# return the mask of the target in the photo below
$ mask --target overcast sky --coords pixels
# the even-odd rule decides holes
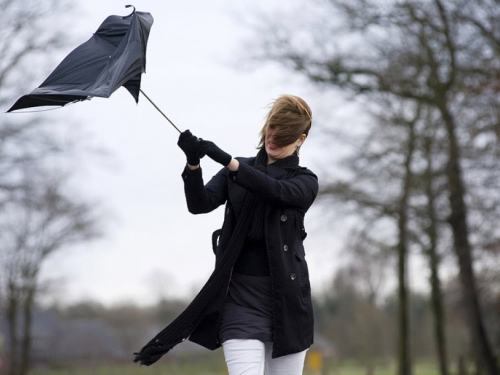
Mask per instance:
[[[98,299],[108,304],[130,300],[144,304],[153,303],[160,295],[182,297],[196,293],[213,271],[214,258],[211,248],[211,233],[222,226],[223,213],[221,209],[209,214],[194,216],[187,212],[181,175],[186,159],[177,145],[178,133],[152,106],[145,98],[141,97],[138,106],[125,89],[121,88],[108,99],[97,98],[39,115],[60,120],[68,119],[79,123],[79,133],[89,144],[107,149],[110,157],[100,159],[89,155],[76,173],[76,186],[84,196],[100,201],[99,209],[108,212],[105,238],[55,254],[45,266],[43,277],[61,280],[59,294],[64,301],[75,301],[86,298]],[[293,3],[273,0],[234,1],[214,0],[169,1],[135,0],[137,10],[150,12],[154,18],[147,50],[147,72],[142,78],[142,88],[181,130],[189,129],[197,136],[211,140],[235,157],[255,155],[259,132],[270,102],[281,94],[288,93],[303,97],[310,105],[317,122],[342,121],[344,114],[332,95],[317,93],[302,80],[279,67],[266,65],[250,70],[238,66],[242,42],[250,33],[241,20],[251,7],[267,12],[283,10]],[[340,240],[340,221],[331,224],[316,206],[306,217],[306,228],[309,234],[305,242],[313,290],[319,291],[328,281],[339,262]],[[127,2],[112,0],[79,2],[78,18],[69,32],[78,43],[86,41],[109,14],[127,15],[130,11],[124,8]],[[335,154],[336,150],[325,146],[313,124],[311,134],[301,150],[301,164],[315,171],[325,167],[321,156]],[[208,159],[201,160],[205,181],[219,170],[219,165]]]

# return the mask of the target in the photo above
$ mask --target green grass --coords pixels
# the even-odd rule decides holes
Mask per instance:
[[[41,371],[33,371],[30,375],[189,375],[222,375],[227,373],[225,367],[215,368],[208,367],[204,364],[162,364],[149,367],[135,365],[121,365],[97,367],[92,367],[73,369],[48,369]]]
[[[227,371],[222,352],[218,353],[213,353],[209,356],[162,359],[161,361],[151,366],[142,366],[133,363],[102,366],[88,366],[78,365],[55,369],[46,368],[32,371],[29,375],[226,375]]]
[[[33,370],[30,375],[227,375],[227,371],[222,353],[215,352],[208,356],[198,357],[189,357],[178,359],[163,360],[151,366],[141,366],[134,364],[99,366],[89,366],[85,367],[79,366],[56,369]],[[304,375],[368,375],[367,367],[355,362],[348,362],[326,361],[324,364],[324,369],[322,373],[309,371],[307,361],[304,371]],[[413,375],[439,375],[437,364],[431,361],[422,361],[415,364],[413,368]],[[372,375],[396,375],[396,362],[381,362],[374,364]],[[453,366],[450,370],[450,375],[458,374]]]
[[[367,366],[356,362],[347,362],[329,361],[325,363],[325,371],[321,374],[315,374],[317,375],[368,375]],[[438,364],[432,360],[420,360],[415,362],[412,368],[413,370],[413,375],[440,375]],[[397,363],[394,361],[378,361],[373,364],[373,370],[372,375],[397,375]],[[453,363],[449,365],[449,375],[458,375],[458,368]],[[306,364],[304,375],[313,375],[314,373],[307,372],[307,362]],[[472,374],[472,366],[470,366],[469,373]]]

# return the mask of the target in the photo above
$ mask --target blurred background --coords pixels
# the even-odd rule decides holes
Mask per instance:
[[[421,375],[476,374],[499,375],[500,337],[500,52],[499,3],[494,0],[287,0],[157,2],[150,0],[137,0],[133,6],[155,17],[147,49],[147,65],[141,88],[181,130],[189,129],[200,138],[209,139],[234,156],[254,156],[259,133],[272,100],[285,93],[301,96],[313,109],[313,127],[300,153],[300,163],[318,174],[321,192],[306,217],[306,250],[315,308],[315,343],[309,350],[305,368],[306,374]],[[185,308],[211,274],[214,264],[210,234],[222,225],[223,209],[197,217],[187,213],[181,177],[186,158],[177,145],[178,133],[142,95],[137,106],[127,90],[120,88],[108,99],[96,98],[52,111],[0,114],[0,375],[122,373],[227,374],[221,349],[214,353],[188,342],[182,343],[151,368],[133,365],[133,354]],[[109,14],[130,14],[121,0],[0,0],[0,111],[5,112],[18,98],[38,86],[70,51],[88,39]],[[206,182],[220,168],[208,158],[201,161]]]

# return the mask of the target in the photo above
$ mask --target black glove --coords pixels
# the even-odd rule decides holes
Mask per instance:
[[[207,155],[213,160],[223,165],[223,166],[227,166],[232,160],[232,156],[222,150],[212,142],[205,140],[201,139],[197,143],[196,148],[197,152],[196,153],[199,158],[201,158]]]
[[[199,143],[197,137],[193,135],[188,129],[180,134],[179,139],[177,143],[179,147],[183,150],[187,158],[187,163],[194,166],[200,164],[200,157],[197,156],[196,147],[197,143]]]

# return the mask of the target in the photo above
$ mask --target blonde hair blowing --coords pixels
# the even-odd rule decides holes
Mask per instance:
[[[265,123],[259,134],[261,138],[258,148],[262,148],[265,143],[265,136],[268,131],[274,131],[273,143],[280,147],[283,147],[293,143],[303,134],[307,136],[312,124],[312,111],[306,102],[299,97],[291,95],[282,95],[273,102]]]

